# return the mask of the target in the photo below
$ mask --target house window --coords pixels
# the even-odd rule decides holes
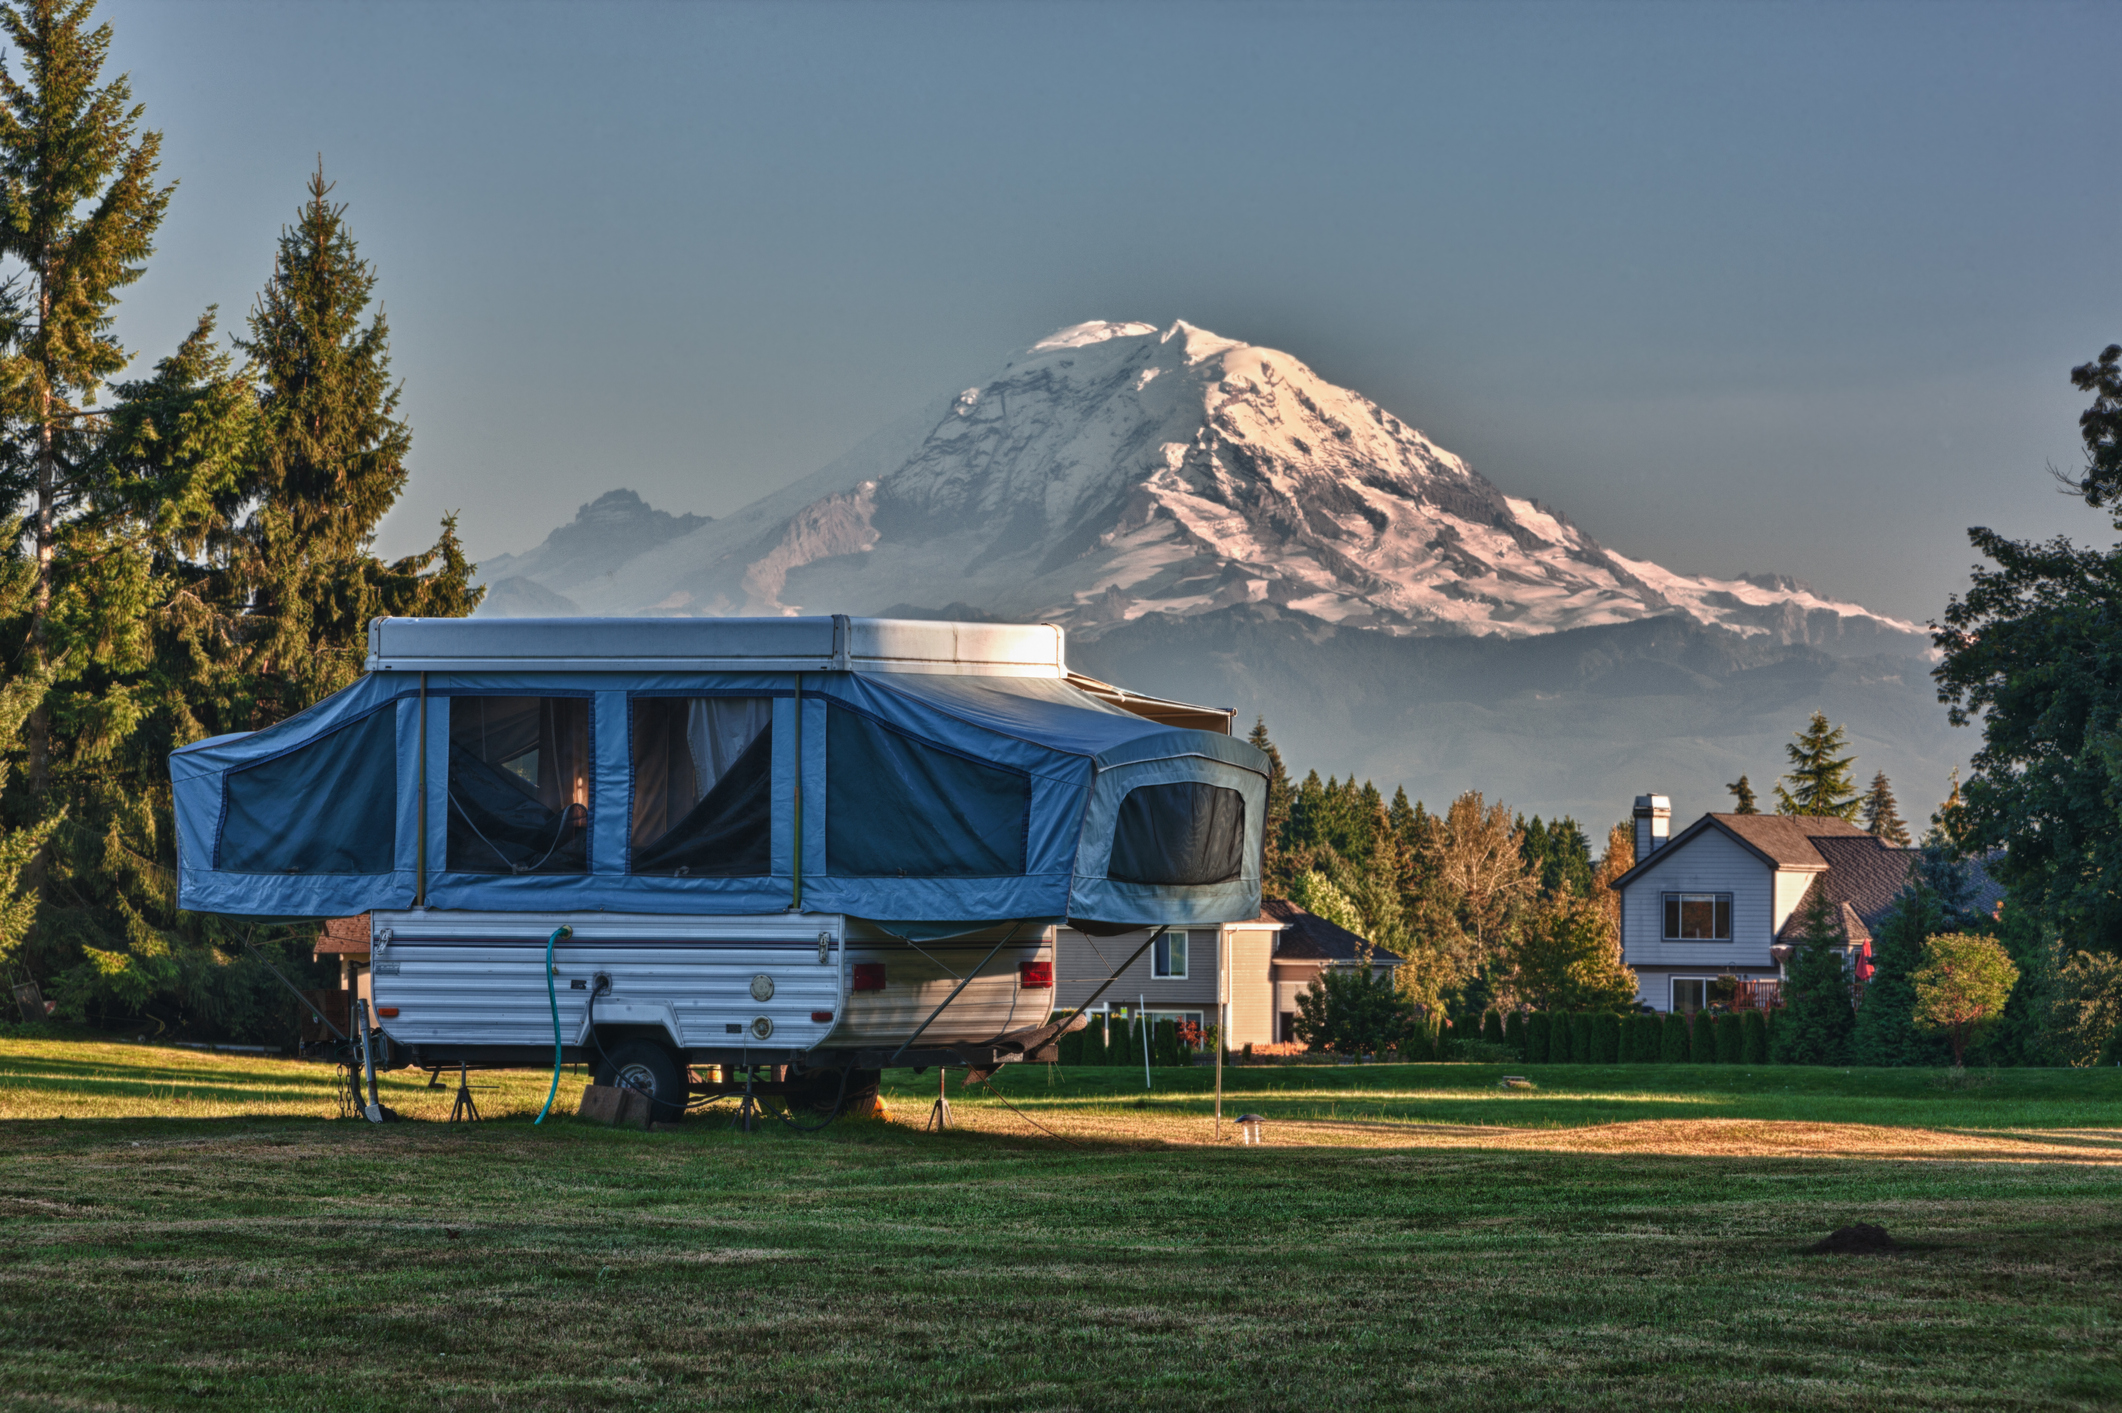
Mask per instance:
[[[1704,1009],[1708,1002],[1707,991],[1710,981],[1706,978],[1672,978],[1671,983],[1671,1011],[1676,1014],[1692,1014]]]
[[[1698,940],[1728,941],[1732,939],[1731,925],[1732,895],[1728,893],[1667,893],[1663,895],[1664,913],[1664,941]]]
[[[1158,938],[1153,949],[1153,977],[1160,979],[1183,979],[1187,978],[1188,932],[1172,931]]]

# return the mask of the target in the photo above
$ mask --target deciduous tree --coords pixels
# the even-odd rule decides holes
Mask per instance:
[[[1915,1019],[1927,1031],[1947,1035],[1956,1065],[1963,1063],[1968,1045],[1981,1031],[1999,1020],[2020,974],[2003,947],[1993,938],[1962,933],[1946,933],[1928,939],[1923,962],[1913,977],[1916,996]]]

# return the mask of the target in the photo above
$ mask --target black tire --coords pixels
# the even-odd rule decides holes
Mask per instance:
[[[675,1054],[665,1046],[643,1038],[622,1042],[609,1050],[600,1061],[594,1075],[598,1085],[633,1087],[648,1094],[651,1102],[651,1117],[654,1122],[674,1123],[682,1119],[688,1097],[686,1069]]]

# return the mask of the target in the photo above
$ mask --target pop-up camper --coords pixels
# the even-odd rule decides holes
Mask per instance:
[[[688,1066],[781,1067],[843,1095],[889,1065],[995,1067],[1052,1045],[1053,928],[1061,921],[1097,933],[1246,920],[1259,912],[1267,759],[1229,731],[1229,714],[1134,695],[1067,671],[1060,628],[832,617],[760,619],[375,620],[366,673],[356,684],[266,731],[210,738],[172,754],[183,908],[285,919],[370,914],[375,1040],[388,1062],[432,1067],[542,1063],[561,1053],[651,1092],[666,1115],[685,1103]]]

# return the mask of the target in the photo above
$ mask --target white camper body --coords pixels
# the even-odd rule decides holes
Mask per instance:
[[[411,1058],[551,1052],[556,1005],[562,1045],[594,1055],[599,1039],[651,1038],[702,1064],[781,1064],[834,1052],[849,1058],[887,1056],[911,1040],[924,1051],[992,1047],[997,1038],[1039,1027],[1050,1018],[1054,929],[1000,927],[938,942],[910,943],[840,915],[803,914],[745,917],[406,911],[372,913],[371,987],[380,1029]],[[553,944],[550,996],[545,961],[548,938],[562,926],[572,934]]]

